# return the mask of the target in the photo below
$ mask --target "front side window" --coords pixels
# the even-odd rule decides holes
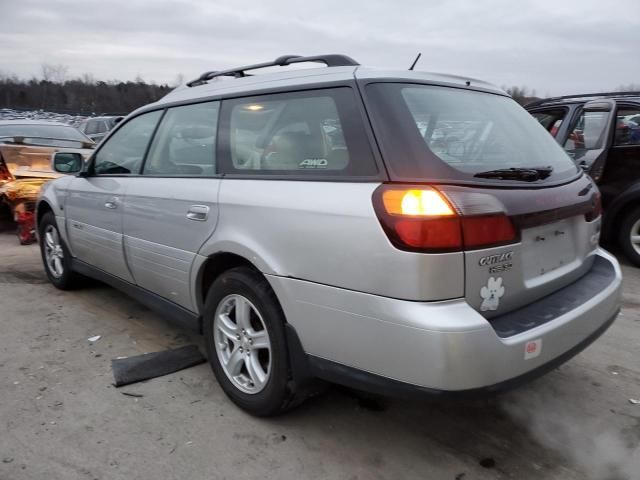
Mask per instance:
[[[558,131],[564,120],[567,110],[562,108],[561,109],[557,109],[540,111],[532,113],[533,117],[548,131],[555,137],[557,135]]]
[[[640,107],[632,108],[625,108],[627,107],[618,109],[617,116],[616,127],[614,141],[614,145],[640,145]]]
[[[157,131],[145,162],[143,175],[210,176],[215,174],[215,142],[218,118],[219,102],[208,102],[196,104],[169,108],[166,113]]]
[[[136,117],[126,123],[119,129],[106,141],[95,155],[94,168],[95,174],[138,174],[148,145],[157,124],[162,115],[162,111],[153,111]]]
[[[539,182],[557,181],[571,178],[579,173],[575,164],[556,142],[537,121],[511,98],[497,94],[454,88],[413,84],[378,83],[367,86],[367,95],[373,108],[373,119],[379,139],[393,179],[474,182],[493,182],[505,172],[509,173],[514,169],[523,172],[540,170]],[[501,182],[516,181],[512,178],[502,178]]]
[[[229,173],[244,174],[288,175],[367,176],[377,175],[377,168],[372,155],[353,93],[349,87],[316,91],[268,95],[224,102],[228,125],[228,137],[230,162],[225,168]]]

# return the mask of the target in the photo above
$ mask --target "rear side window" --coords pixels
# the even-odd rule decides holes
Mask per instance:
[[[196,104],[169,108],[166,113],[156,133],[145,162],[143,174],[147,175],[178,176],[210,176],[215,174],[215,142],[219,108],[219,102],[207,102]]]
[[[96,154],[93,168],[96,174],[139,174],[145,152],[163,111],[153,111],[136,117],[125,124],[106,140]]]
[[[98,126],[99,122],[95,120],[89,120],[86,125],[85,132],[85,133],[90,134],[94,134],[98,133]]]
[[[640,107],[634,108],[625,107],[618,110],[614,142],[615,145],[640,145]]]
[[[254,175],[351,176],[377,176],[377,170],[352,90],[347,88],[321,90],[268,95],[224,101],[223,105],[224,139],[227,148],[223,170],[227,173]]]
[[[368,86],[366,92],[373,111],[373,120],[377,136],[381,144],[385,160],[394,179],[412,181],[456,181],[478,183],[496,183],[495,179],[481,178],[485,174],[498,170],[513,169],[548,169],[552,173],[537,183],[565,180],[580,173],[571,159],[537,121],[511,98],[495,94],[454,88],[413,84],[377,83]],[[501,180],[501,184],[515,180]]]

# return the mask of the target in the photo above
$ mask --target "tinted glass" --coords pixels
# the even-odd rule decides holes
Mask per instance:
[[[375,124],[379,126],[379,137],[393,177],[398,179],[457,180],[479,183],[486,181],[473,175],[488,171],[515,168],[552,168],[552,174],[538,183],[575,176],[578,172],[576,165],[537,121],[511,98],[495,94],[445,87],[396,84],[372,84],[367,91],[373,98]]]
[[[120,128],[104,143],[95,156],[94,168],[95,174],[138,174],[141,167],[144,155],[157,123],[163,111],[154,111],[134,118]]]
[[[640,145],[640,108],[620,108],[617,113],[617,118],[614,142],[615,145]]]
[[[531,113],[541,125],[555,137],[558,131],[564,120],[564,118],[567,112],[565,109],[558,109],[554,110],[548,110]]]
[[[75,127],[63,125],[33,125],[16,123],[9,125],[0,125],[0,138],[19,136],[24,137],[24,143],[50,146],[59,146],[73,148],[81,148],[83,142],[91,142],[91,140],[84,135]]]
[[[147,175],[206,176],[215,175],[215,143],[219,106],[219,102],[209,102],[191,105],[175,107],[168,109],[156,133],[145,164],[143,173]]]
[[[611,113],[602,111],[582,111],[579,115],[564,145],[565,150],[575,152],[602,148],[605,138],[604,138],[609,118]]]
[[[230,164],[227,169],[232,173],[263,174],[350,176],[369,176],[378,174],[351,88],[338,89],[270,95],[224,102],[228,115]]]
[[[89,135],[98,133],[98,126],[99,122],[95,120],[89,120],[86,125],[84,129],[85,133]]]

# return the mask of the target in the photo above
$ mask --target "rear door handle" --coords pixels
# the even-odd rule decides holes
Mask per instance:
[[[209,211],[209,207],[204,205],[192,205],[187,212],[186,217],[191,220],[198,221],[206,221],[208,217]]]
[[[104,204],[105,208],[112,209],[117,209],[118,205],[118,201],[117,197],[111,197],[113,198],[109,198]]]

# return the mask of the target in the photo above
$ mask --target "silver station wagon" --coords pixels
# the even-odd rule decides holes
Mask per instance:
[[[203,332],[211,366],[222,388],[237,405],[255,415],[274,415],[305,399],[318,379],[389,395],[450,394],[501,390],[544,373],[577,354],[610,326],[619,311],[621,275],[617,261],[598,246],[601,221],[600,193],[595,185],[531,116],[499,88],[475,79],[410,71],[382,71],[365,68],[343,54],[308,57],[285,56],[267,63],[207,73],[129,115],[112,130],[85,164],[76,152],[58,152],[53,159],[54,169],[70,174],[45,185],[36,210],[43,262],[50,281],[59,289],[71,288],[83,274],[113,285],[160,312]],[[311,61],[325,65],[306,69],[285,67]],[[251,75],[260,68],[280,66],[280,72]]]

